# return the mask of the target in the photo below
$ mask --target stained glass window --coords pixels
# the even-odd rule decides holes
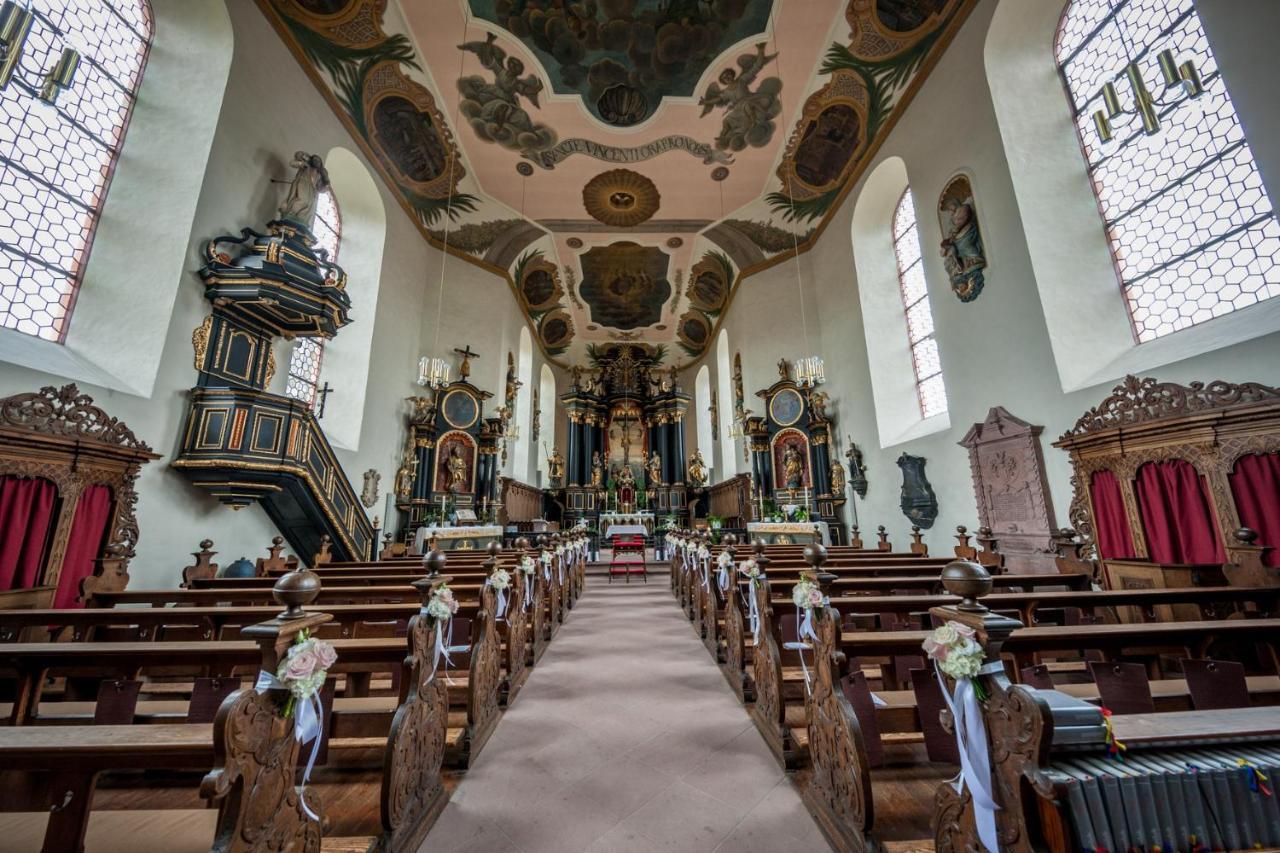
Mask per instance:
[[[925,418],[945,413],[947,409],[947,400],[922,262],[916,215],[909,187],[903,194],[895,210],[892,232],[900,286],[921,414]]]
[[[15,74],[0,97],[0,326],[59,343],[64,340],[114,166],[119,155],[145,66],[153,31],[152,15],[147,0],[30,0],[23,4],[34,16]],[[54,67],[66,47],[82,55],[73,83],[51,106],[38,99],[45,74]]]
[[[1137,340],[1145,342],[1280,295],[1280,227],[1192,0],[1075,0],[1066,8],[1056,40],[1055,56],[1070,99],[1080,139]],[[1133,107],[1133,93],[1125,67],[1135,61],[1154,99],[1159,131],[1148,136],[1139,117],[1124,113],[1111,119],[1113,139],[1105,143],[1094,128],[1092,113],[1104,107],[1101,89],[1112,81],[1125,108]],[[1196,99],[1187,97],[1180,85],[1166,89],[1157,55],[1170,48],[1178,64],[1193,59],[1206,91]]]
[[[315,408],[324,348],[324,338],[299,338],[292,350],[285,394],[302,401]],[[318,252],[322,250],[328,253],[328,259],[333,262],[337,261],[340,246],[341,226],[341,216],[339,206],[331,188],[326,188],[318,194],[311,229],[316,241],[313,248]]]

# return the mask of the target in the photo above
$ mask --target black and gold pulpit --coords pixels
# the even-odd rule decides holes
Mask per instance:
[[[270,221],[265,234],[246,227],[239,236],[219,236],[203,246],[204,265],[200,271],[212,312],[193,335],[197,384],[192,390],[178,453],[172,464],[197,485],[236,510],[258,501],[304,562],[309,562],[327,534],[335,560],[367,559],[373,549],[373,528],[308,404],[266,391],[275,371],[272,344],[277,337],[332,337],[350,321],[345,271],[314,250],[315,237],[303,224],[287,219]]]

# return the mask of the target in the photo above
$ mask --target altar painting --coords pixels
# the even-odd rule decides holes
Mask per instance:
[[[778,431],[771,440],[771,451],[773,460],[774,486],[776,491],[810,489],[812,486],[808,437],[799,429],[789,428]]]
[[[454,430],[443,434],[437,442],[436,467],[432,490],[437,493],[474,494],[475,488],[476,441],[468,433]]]
[[[632,471],[637,477],[643,469],[647,451],[647,437],[641,409],[638,403],[633,401],[625,401],[614,406],[610,413],[610,421],[607,434],[606,452],[609,471],[616,476],[616,472],[622,465],[624,461],[632,466]]]

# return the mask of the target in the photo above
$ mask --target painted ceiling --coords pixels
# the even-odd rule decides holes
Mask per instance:
[[[703,353],[741,280],[810,247],[968,11],[974,0],[257,0],[429,240],[451,254],[507,277],[544,352],[562,364],[586,364],[590,353],[619,342],[638,341],[666,364],[683,364]]]

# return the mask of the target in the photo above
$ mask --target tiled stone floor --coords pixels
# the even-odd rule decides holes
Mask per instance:
[[[624,584],[593,573],[584,594],[472,768],[467,771],[421,850],[433,853],[551,853],[623,853],[657,851],[741,853],[824,852],[829,849],[800,800],[670,594],[664,566],[647,583]]]

